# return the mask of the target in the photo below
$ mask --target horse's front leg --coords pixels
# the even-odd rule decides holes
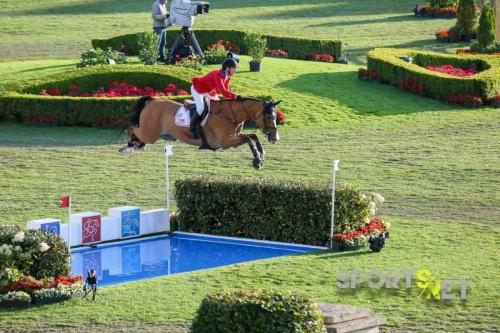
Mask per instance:
[[[262,159],[260,153],[249,136],[244,134],[240,135],[231,137],[230,141],[228,143],[227,141],[227,146],[233,147],[237,147],[245,143],[247,143],[249,147],[252,152],[254,158],[253,161],[253,167],[259,170],[262,164]]]
[[[263,162],[265,158],[265,152],[261,143],[257,135],[255,134],[248,134],[248,135],[255,143],[256,147],[258,150],[260,154],[261,159]]]

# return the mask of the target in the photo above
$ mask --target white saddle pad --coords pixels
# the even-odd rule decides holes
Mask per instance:
[[[189,110],[187,109],[183,106],[182,106],[176,111],[175,118],[175,125],[182,127],[190,127],[190,117]],[[203,120],[201,123],[202,127],[204,126],[207,121],[209,112],[207,115]]]

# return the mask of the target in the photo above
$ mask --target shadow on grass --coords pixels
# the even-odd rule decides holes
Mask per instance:
[[[443,102],[401,91],[395,87],[378,83],[358,80],[356,71],[351,71],[347,72],[314,73],[301,75],[291,80],[285,81],[278,85],[289,90],[312,95],[338,102],[352,109],[353,112],[359,115],[366,116],[372,115],[379,116],[387,116],[413,113],[418,112],[452,110],[452,108]]]
[[[96,128],[74,127],[40,126],[19,124],[8,122],[0,122],[0,146],[7,147],[66,147],[89,146],[106,146],[120,144],[126,145],[127,142],[125,130],[113,128]],[[109,149],[114,149],[117,147],[109,147]]]
[[[56,65],[41,67],[36,67],[28,69],[18,71],[18,73],[31,72],[38,71],[42,71],[47,69],[62,68],[74,68],[75,66],[75,64],[62,64],[60,65]]]
[[[323,27],[332,27],[347,26],[356,25],[356,26],[360,25],[378,23],[392,23],[397,22],[395,23],[410,21],[416,21],[415,16],[413,15],[400,15],[396,16],[392,16],[380,18],[370,19],[359,20],[339,21],[329,22],[307,26],[310,27],[320,28]]]

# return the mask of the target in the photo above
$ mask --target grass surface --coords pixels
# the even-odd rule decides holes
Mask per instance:
[[[433,35],[439,28],[448,28],[454,25],[455,19],[434,19],[416,18],[412,12],[416,2],[407,0],[358,0],[354,1],[330,0],[305,1],[299,0],[254,0],[250,1],[212,0],[209,15],[200,15],[196,17],[195,29],[211,28],[216,29],[232,28],[242,30],[250,29],[271,34],[331,39],[339,38],[350,46],[350,60],[359,63],[366,63],[366,52],[374,47],[387,46],[437,50],[449,52],[464,43],[438,43]],[[52,0],[48,2],[0,0],[0,59],[43,57],[44,58],[77,57],[86,49],[91,47],[90,38],[107,38],[112,36],[151,29],[150,8],[152,0],[125,1],[107,0]]]
[[[492,108],[465,109],[402,92],[392,87],[360,81],[355,76],[358,67],[269,58],[264,60],[262,73],[249,73],[244,56],[233,84],[245,91],[257,86],[284,100],[282,106],[288,117],[287,125],[280,127],[281,141],[275,145],[264,144],[267,152],[264,169],[258,172],[251,167],[251,153],[247,147],[217,153],[203,152],[182,144],[176,145],[170,163],[171,180],[198,174],[245,175],[279,178],[301,178],[330,180],[332,159],[341,159],[337,182],[358,182],[365,190],[381,192],[387,199],[379,213],[392,224],[391,236],[384,250],[376,255],[364,250],[347,253],[318,253],[272,259],[177,275],[104,288],[105,301],[97,304],[82,303],[78,300],[19,311],[0,309],[0,331],[83,331],[89,328],[102,331],[184,331],[205,294],[220,288],[267,287],[306,292],[320,301],[365,306],[386,317],[388,322],[383,331],[454,332],[497,332],[500,326],[498,277],[500,273],[498,236],[500,165],[498,156],[499,146],[500,114]],[[10,123],[0,123],[0,207],[1,223],[24,225],[26,220],[47,217],[65,218],[65,211],[57,208],[59,194],[72,193],[74,211],[106,211],[110,207],[129,204],[148,209],[165,205],[163,143],[149,146],[146,152],[125,157],[116,152],[123,143],[109,142],[117,131],[97,128],[33,127]],[[362,64],[367,50],[375,46],[399,46],[450,51],[457,44],[439,44],[433,39],[435,30],[453,25],[454,20],[416,19],[410,11],[415,2],[362,0],[352,1],[321,0],[313,2],[276,0],[239,2],[227,0],[213,0],[210,15],[197,16],[196,28],[248,28],[283,35],[337,38],[347,41],[355,52],[352,59]],[[49,2],[0,0],[0,76],[0,92],[18,80],[26,80],[73,67],[81,51],[90,46],[90,38],[100,38],[149,29],[149,1],[121,1],[102,0],[84,1],[54,0]],[[422,303],[417,297],[418,289],[391,291],[362,289],[351,292],[342,291],[334,285],[338,269],[417,269],[427,267],[442,279],[468,279],[473,283],[466,301]],[[20,62],[15,58],[39,58]]]

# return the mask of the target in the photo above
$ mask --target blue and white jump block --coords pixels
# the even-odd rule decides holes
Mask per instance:
[[[103,217],[101,213],[93,212],[84,212],[76,214],[71,214],[71,241],[68,240],[68,224],[56,219],[45,219],[28,221],[28,229],[37,229],[48,230],[60,235],[65,241],[70,243],[71,246],[76,246],[96,244],[101,242],[108,241],[131,238],[145,235],[170,231],[169,212],[165,209],[157,209],[141,212],[139,207],[131,206],[124,206],[120,207],[109,208],[108,212],[109,216]]]
[[[61,220],[57,219],[49,218],[43,218],[45,219],[32,220],[27,222],[28,228],[29,229],[37,229],[46,231],[57,234],[60,234],[61,226]]]

